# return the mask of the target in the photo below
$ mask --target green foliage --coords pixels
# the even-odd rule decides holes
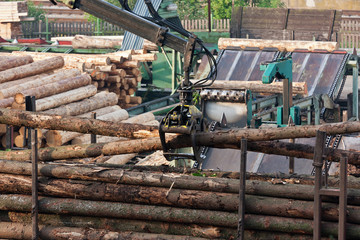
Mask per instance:
[[[180,18],[181,19],[185,20],[192,19],[202,19],[206,17],[206,15],[203,9],[204,9],[203,4],[204,6],[204,1],[198,0],[174,0],[174,3],[176,3],[178,7],[178,9],[177,11]]]
[[[214,19],[229,19],[231,18],[231,14],[233,2],[233,0],[211,0],[211,6],[212,14]],[[284,7],[284,3],[280,0],[234,0],[234,6],[247,6],[260,7],[273,8]],[[207,5],[205,8],[205,12],[207,12]]]
[[[42,5],[36,6],[33,1],[27,1],[28,11],[28,16],[30,17],[34,17],[36,21],[43,20],[41,21],[45,21],[45,14],[46,12],[42,9],[40,8],[41,6]]]

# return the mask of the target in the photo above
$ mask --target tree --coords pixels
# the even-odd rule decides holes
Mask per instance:
[[[174,3],[176,3],[178,7],[178,14],[180,19],[201,19],[205,18],[206,15],[204,11],[204,4],[206,4],[206,1],[196,0],[174,0]]]
[[[211,0],[211,7],[213,18],[218,19],[229,19],[231,18],[231,14],[233,2],[233,0]],[[280,0],[234,0],[234,6],[246,6],[259,7],[274,8],[283,7],[284,3]],[[207,11],[207,7],[205,7],[205,11]]]

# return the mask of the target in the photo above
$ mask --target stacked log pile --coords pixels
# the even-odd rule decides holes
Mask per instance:
[[[239,179],[217,178],[217,173],[212,171],[212,177],[200,177],[172,172],[170,168],[164,169],[166,173],[133,169],[104,167],[87,165],[75,166],[52,164],[39,164],[39,172],[41,179],[39,186],[40,202],[39,217],[41,228],[59,231],[73,230],[74,234],[80,232],[84,234],[88,228],[97,233],[115,234],[113,236],[128,236],[121,239],[139,239],[133,236],[143,236],[140,239],[156,239],[160,237],[167,239],[236,239],[237,234],[238,216],[237,212],[238,204]],[[310,176],[306,181],[293,177],[289,179],[271,179],[257,175],[249,177],[246,182],[245,217],[245,239],[312,239],[313,197],[313,180]],[[0,211],[1,225],[18,227],[13,236],[20,234],[24,227],[30,225],[31,197],[31,163],[0,160]],[[359,180],[351,180],[349,192],[347,233],[348,239],[358,239],[360,235],[360,197]],[[326,240],[337,236],[337,226],[338,210],[333,198],[324,198],[323,209],[323,236]],[[0,237],[7,236],[4,229],[0,227]],[[103,239],[98,236],[91,239]],[[43,234],[51,232],[43,230]]]
[[[140,68],[141,62],[151,62],[157,59],[156,54],[147,52],[146,50],[130,50],[128,51],[124,51],[105,54],[92,55],[86,54],[68,54],[50,53],[28,52],[13,52],[12,55],[22,56],[27,54],[32,56],[36,60],[42,60],[54,56],[61,56],[64,60],[64,68],[76,68],[83,72],[88,73],[91,77],[93,85],[97,87],[99,91],[114,92],[118,98],[118,103],[122,108],[126,108],[140,104],[142,101],[141,97],[133,96],[142,78]]]
[[[35,96],[36,100],[36,111],[63,116],[79,116],[89,118],[93,117],[91,113],[96,113],[99,118],[105,120],[117,121],[126,120],[129,114],[123,109],[117,105],[119,101],[117,94],[106,91],[98,91],[97,87],[91,84],[92,79],[88,73],[82,73],[77,69],[62,69],[66,62],[62,56],[42,55],[38,58],[35,53],[33,58],[31,55],[18,56],[2,56],[0,66],[0,107],[25,110],[25,96]],[[43,142],[42,146],[59,146],[59,141],[54,141],[59,137],[55,137],[52,131],[40,130],[38,136],[39,144]],[[14,132],[12,137],[16,147],[24,147],[26,135],[26,130],[18,126],[13,129]],[[0,134],[2,146],[6,148],[6,125],[0,124]],[[80,134],[67,132],[65,140],[60,141],[60,145],[64,144]],[[87,58],[87,60],[99,63],[103,60],[108,61],[109,57],[102,57],[100,58]],[[144,122],[155,119],[151,117]]]

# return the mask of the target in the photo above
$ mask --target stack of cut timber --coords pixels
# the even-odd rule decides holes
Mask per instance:
[[[98,117],[105,114],[114,114],[121,111],[122,117],[107,119],[108,120],[118,121],[126,119],[128,116],[127,112],[118,106],[113,106],[118,104],[118,97],[115,93],[103,92],[97,93],[97,88],[91,84],[91,77],[86,73],[82,73],[77,69],[61,69],[65,63],[61,56],[49,57],[49,55],[34,60],[31,56],[26,55],[22,56],[12,56],[2,56],[0,64],[0,107],[9,107],[16,109],[25,110],[25,96],[35,96],[36,100],[35,104],[37,111],[64,116],[79,116],[91,118],[93,113],[97,113]],[[15,147],[24,147],[24,139],[27,137],[25,128],[14,127],[13,139]],[[53,138],[43,139],[46,136],[51,134],[45,130],[38,130],[38,137],[39,144],[50,145]],[[0,125],[0,135],[3,147],[6,147],[6,125]]]
[[[142,169],[134,167],[130,170],[126,168],[110,168],[87,165],[77,166],[53,164],[39,164],[39,173],[42,177],[39,186],[39,219],[41,226],[40,236],[45,239],[52,239],[52,234],[66,234],[67,238],[86,239],[92,234],[92,239],[103,239],[104,233],[116,237],[112,239],[236,239],[237,235],[239,199],[238,201],[239,179],[217,178],[217,172],[212,172],[212,177],[203,177],[181,174],[164,167]],[[314,181],[312,177],[285,179],[277,179],[256,175],[256,180],[247,178],[245,193],[245,239],[312,239],[314,198]],[[24,236],[31,224],[31,163],[0,160],[0,201],[1,219],[0,238],[19,238]],[[349,184],[349,194],[347,210],[347,239],[360,239],[360,222],[359,179],[350,179]],[[329,239],[337,236],[338,207],[331,198],[323,198],[322,237]],[[330,178],[330,185],[339,179]],[[8,226],[13,230],[9,234]]]
[[[136,91],[138,85],[142,78],[140,69],[140,62],[151,62],[156,60],[157,58],[156,54],[152,53],[147,53],[146,50],[131,50],[127,51],[96,55],[82,54],[66,54],[44,53],[37,53],[33,52],[29,53],[35,60],[43,59],[54,55],[63,57],[65,61],[65,68],[77,68],[89,74],[92,79],[92,84],[96,86],[99,91],[103,91],[114,92],[118,97],[118,104],[123,108],[131,107],[142,103],[142,98],[137,96],[133,96]],[[13,52],[12,54],[21,56],[25,54],[24,52]]]

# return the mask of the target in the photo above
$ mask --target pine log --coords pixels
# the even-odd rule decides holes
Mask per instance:
[[[135,93],[136,89],[132,88],[129,88],[127,91],[128,96],[129,95],[133,95]]]
[[[144,125],[155,126],[159,126],[160,122],[156,120],[154,120],[144,123]]]
[[[7,88],[14,87],[16,85],[20,85],[25,83],[28,82],[48,76],[54,74],[54,71],[47,71],[49,72],[39,74],[32,76],[8,82],[2,83],[0,85],[0,97],[2,96],[1,91]]]
[[[38,99],[54,95],[60,93],[88,85],[91,83],[91,79],[89,75],[85,74],[83,74],[78,76],[61,80],[56,82],[47,84],[36,88],[25,90],[22,91],[17,93],[14,98],[16,102],[20,104],[25,102],[25,97],[28,96],[35,96],[36,99]]]
[[[120,83],[121,81],[121,77],[117,75],[113,76],[109,76],[106,81],[112,83]]]
[[[95,68],[95,64],[87,62],[88,63],[84,63],[85,70],[86,69],[94,69]]]
[[[129,123],[146,124],[144,123],[149,122],[156,119],[154,114],[150,112],[145,112],[147,113],[140,114],[123,121],[121,122],[125,123]]]
[[[64,61],[62,57],[54,57],[52,58],[47,59],[40,61],[34,62],[29,64],[13,68],[3,71],[2,72],[0,76],[0,83],[6,82],[26,77],[31,76],[45,72],[51,70],[60,68],[64,66]]]
[[[51,130],[46,133],[46,141],[48,146],[52,147],[56,146],[60,146],[70,141],[76,137],[78,137],[82,135],[82,133],[75,132],[61,131]],[[104,120],[114,122],[118,122],[127,119],[129,115],[127,111],[123,109],[120,109],[120,110],[103,115],[97,117],[97,119],[102,120]]]
[[[225,49],[228,47],[239,47],[243,48],[248,47],[255,47],[260,49],[267,48],[276,48],[280,51],[285,51],[292,52],[296,49],[306,49],[312,51],[318,49],[323,49],[331,52],[339,48],[339,44],[336,42],[332,42],[310,41],[303,41],[295,40],[297,41],[289,40],[275,40],[257,39],[223,38],[219,38],[218,45],[219,49]]]
[[[132,60],[135,60],[141,62],[149,62],[156,61],[157,59],[157,55],[155,54],[150,53],[146,54],[142,54],[136,55],[132,55]]]
[[[107,143],[111,142],[124,141],[129,140],[128,138],[120,137],[112,137],[108,136],[96,135],[96,142],[99,143]],[[91,142],[91,135],[89,134],[84,134],[84,135],[76,137],[77,138],[72,139],[71,144],[73,145],[77,145],[90,144]]]
[[[241,89],[247,89],[253,91],[251,92],[266,93],[283,93],[283,83],[281,82],[274,82],[270,84],[263,84],[262,81],[231,81],[217,80],[210,86],[206,88],[226,89],[230,90]],[[293,82],[293,94],[298,94],[307,95],[308,91],[306,82]]]
[[[101,183],[93,181],[70,181],[59,179],[51,179],[43,177],[39,183],[39,195],[58,197],[62,197],[101,201],[113,201],[118,202],[169,206],[187,208],[226,211],[236,211],[237,207],[237,194],[221,193],[193,190],[185,190],[164,188],[154,187],[148,187],[132,185],[105,183]],[[0,191],[3,193],[31,194],[31,176],[0,174]]]
[[[72,47],[75,49],[82,49],[101,48],[114,48],[122,45],[122,40],[115,40],[102,38],[89,36],[80,35],[76,35],[72,40]]]
[[[126,71],[123,69],[116,69],[113,71],[109,72],[109,75],[117,75],[121,77],[122,78],[126,76]]]
[[[138,61],[132,60],[130,61],[124,61],[123,63],[119,64],[116,65],[120,68],[139,68],[140,66],[140,62]]]
[[[14,98],[12,97],[4,99],[2,99],[0,101],[0,108],[4,108],[11,107],[12,105],[13,102],[14,104]]]
[[[89,86],[82,87],[58,94],[44,98],[36,100],[36,110],[38,111],[42,111],[57,107],[63,105],[78,101],[93,96],[97,93],[97,89],[96,87],[92,85],[87,85]]]
[[[53,83],[59,81],[63,79],[77,76],[81,74],[79,70],[75,69],[70,69],[68,70],[62,70],[48,76],[40,77],[35,76],[35,78],[30,80],[26,82],[22,82],[21,84],[14,85],[5,89],[5,88],[0,90],[0,99],[2,99],[14,96],[15,94],[24,90],[30,89],[45,85],[46,84]]]
[[[3,135],[1,138],[1,143],[2,147],[6,148],[6,135]],[[13,135],[14,140],[19,134],[18,132],[14,132]]]
[[[43,214],[39,214],[39,224],[44,224],[59,227],[78,227],[82,228],[105,229],[110,231],[123,232],[139,232],[146,233],[150,232],[153,234],[167,234],[169,235],[167,239],[173,239],[171,235],[185,235],[196,237],[218,238],[221,237],[225,239],[230,239],[234,236],[236,236],[236,231],[234,228],[220,227],[216,227],[205,225],[170,223],[155,221],[149,221],[125,219],[105,218],[101,218],[78,216]],[[8,212],[0,212],[0,221],[8,221],[22,223],[31,223],[31,217],[30,213]]]
[[[231,213],[214,211],[176,208],[164,207],[160,206],[142,205],[100,201],[95,201],[72,199],[41,197],[39,203],[39,208],[41,213],[61,214],[65,214],[81,216],[90,216],[129,219],[134,219],[156,221],[191,224],[203,224],[215,226],[233,227],[233,228],[237,226],[237,217],[236,213]],[[8,195],[2,194],[0,197],[0,210],[5,211],[12,211],[27,212],[31,211],[31,196],[21,195]]]
[[[43,113],[50,114],[72,116],[74,116],[82,114],[93,111],[93,110],[117,104],[117,98],[116,94],[103,92],[101,92],[87,99],[81,100],[83,101],[76,102],[61,106],[57,108],[48,110]]]
[[[128,51],[119,51],[117,52],[109,53],[105,54],[106,56],[111,57],[121,57],[125,59],[130,60],[132,59],[132,54],[134,54],[134,52]]]
[[[142,98],[139,96],[132,96],[130,99],[130,104],[141,104],[142,102]]]
[[[100,71],[105,72],[111,72],[115,70],[116,69],[116,65],[114,64],[109,64],[111,65],[103,66],[99,66]]]
[[[43,225],[39,225],[39,237],[42,239],[64,239],[81,240],[85,239],[98,240],[114,240],[121,239],[125,240],[138,239],[148,240],[161,239],[188,240],[205,240],[205,238],[200,238],[185,236],[177,235],[156,234],[148,233],[126,232],[111,232],[106,230],[102,230],[85,228],[63,227],[55,227]],[[1,222],[0,225],[0,237],[8,239],[24,239],[29,240],[33,239],[32,236],[32,225],[30,224]]]
[[[137,154],[133,153],[131,154],[127,154],[115,155],[111,157],[111,158],[106,161],[107,164],[112,164],[123,165],[129,162],[129,161],[135,157],[136,157]]]
[[[126,74],[131,75],[137,76],[141,75],[141,73],[139,69],[137,68],[130,68],[124,69],[126,72]]]
[[[4,57],[0,63],[0,71],[2,71],[13,68],[28,64],[33,62],[33,58],[30,56],[26,56],[22,57],[9,57],[5,59]]]

